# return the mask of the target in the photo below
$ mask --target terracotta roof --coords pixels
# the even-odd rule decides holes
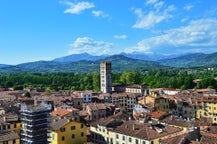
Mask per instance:
[[[217,140],[217,134],[207,133],[202,133],[202,137],[201,138],[200,143],[209,144],[216,144]]]
[[[166,123],[170,125],[173,125],[182,127],[186,127],[187,128],[192,126],[192,125],[191,121],[184,120],[180,118],[176,117],[172,115],[170,116],[169,116],[165,118],[162,120],[161,121]]]
[[[198,89],[195,91],[200,92],[204,92],[215,91],[215,89],[205,88],[207,89]]]
[[[204,102],[217,102],[217,95],[204,95],[203,99],[201,100]]]
[[[135,97],[139,96],[141,95],[137,93],[133,93],[123,92],[124,93],[119,93],[114,95],[120,98],[124,97],[137,98]],[[113,95],[112,96],[113,98]]]
[[[152,126],[151,124],[147,123],[142,123],[135,121],[128,121],[126,122],[120,126],[113,130],[114,132],[130,136],[142,139],[150,140],[165,136],[176,133],[182,131],[182,129],[177,127],[169,126],[168,126],[163,129],[160,129],[163,131],[160,131],[158,127]]]
[[[82,117],[87,116],[87,112],[85,111],[79,111],[79,116],[84,116]]]
[[[156,111],[149,113],[152,118],[159,119],[166,115],[167,113],[168,112],[159,111]]]
[[[106,127],[110,127],[108,126],[112,123],[115,123],[117,120],[119,118],[125,115],[121,112],[118,113],[114,115],[108,116],[110,117],[102,118],[96,121],[91,123],[92,126],[102,125]]]
[[[19,139],[20,138],[18,134],[17,133],[13,131],[8,131],[10,132],[1,132],[0,135],[0,142],[2,142],[10,140]]]
[[[188,134],[184,134],[180,135],[177,135],[173,137],[165,138],[167,139],[160,140],[160,143],[164,142],[162,143],[166,144],[164,143],[169,144],[182,144],[185,139],[187,135]]]
[[[141,89],[142,86],[148,86],[145,84],[141,85],[137,84],[132,84],[134,85],[127,85],[126,88],[130,88]]]
[[[56,117],[53,117],[52,121],[50,125],[51,130],[58,130],[62,127],[69,123],[69,120],[64,118],[65,119],[60,119]]]
[[[63,117],[70,114],[71,112],[72,114],[72,111],[65,109],[59,109],[52,111],[51,115],[52,114],[54,116],[58,116]]]
[[[212,118],[208,118],[204,117],[203,118],[197,119],[193,121],[192,122],[193,125],[199,127],[209,126],[212,125]]]
[[[162,90],[175,91],[181,91],[179,89],[173,88],[154,88],[152,89],[148,89],[151,91],[158,91]]]
[[[89,106],[91,110],[106,110],[106,105],[103,103],[88,103],[87,106]]]

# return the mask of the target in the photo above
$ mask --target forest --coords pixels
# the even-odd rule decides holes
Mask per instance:
[[[217,77],[217,69],[199,68],[195,68],[193,69],[168,69],[152,70],[143,72],[131,71],[127,71],[120,73],[116,72],[112,74],[112,78],[113,84],[117,83],[126,84],[141,84],[145,83],[149,85],[149,88],[157,88],[162,87],[173,88],[177,88],[182,90],[187,89],[212,88],[217,89],[217,82],[215,78]],[[10,73],[6,75],[0,75],[0,87],[9,88],[13,88],[16,90],[21,90],[26,87],[41,88],[45,89],[47,91],[70,90],[93,90],[100,91],[100,75],[98,72],[88,73],[73,73],[67,72],[45,73],[29,73],[25,72],[23,73]],[[200,83],[194,83],[193,80],[196,79],[201,79]]]

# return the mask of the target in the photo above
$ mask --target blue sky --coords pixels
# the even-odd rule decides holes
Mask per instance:
[[[33,61],[42,60],[51,60],[57,57],[86,52],[93,55],[110,54],[117,54],[123,52],[131,53],[132,52],[140,52],[150,54],[158,53],[163,54],[171,54],[195,52],[201,52],[208,53],[217,52],[217,0],[183,0],[179,1],[163,0],[88,0],[0,0],[0,55],[0,64],[16,64]]]

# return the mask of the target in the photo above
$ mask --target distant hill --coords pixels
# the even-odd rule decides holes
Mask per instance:
[[[75,62],[64,62],[46,61],[41,61],[26,63],[21,64],[0,69],[0,72],[77,72],[81,73],[86,72],[90,72],[99,71],[99,66],[101,61],[111,61],[112,63],[112,70],[115,71],[121,72],[122,71],[127,71],[134,70],[139,71],[153,69],[165,68],[166,67],[160,65],[155,62],[139,60],[130,58],[120,55],[113,55],[115,56],[108,57],[100,60],[92,61],[83,60]]]
[[[170,59],[165,59],[158,61],[158,63],[166,66],[177,67],[187,67],[204,66],[216,66],[217,64],[217,53],[208,54],[198,53],[193,53],[195,54],[190,54],[174,58]]]
[[[106,58],[98,61],[99,64],[101,60],[102,61],[111,61],[112,63],[112,69],[116,71],[121,71],[132,70],[136,70],[138,71],[143,70],[158,69],[162,68],[166,68],[167,67],[158,64],[157,62],[149,61],[140,60],[131,58],[121,55],[114,55],[110,57],[108,57]]]
[[[156,54],[157,53],[153,54],[148,54],[142,53],[135,52],[131,53],[123,53],[119,54],[130,58],[131,58],[143,60],[153,61],[157,61],[163,59],[174,58],[179,56],[181,55],[174,55],[176,54],[170,55]]]
[[[17,72],[76,72],[81,73],[99,71],[99,66],[101,61],[112,61],[112,67],[113,71],[119,71],[117,72],[128,71],[143,71],[152,69],[156,69],[172,67],[188,67],[213,66],[217,66],[217,53],[208,54],[198,53],[188,54],[180,56],[175,58],[163,59],[156,61],[141,60],[144,55],[140,54],[136,55],[135,53],[131,55],[123,54],[119,55],[107,56],[92,56],[86,53],[78,55],[73,55],[65,57],[55,59],[51,61],[44,61],[30,62],[17,65],[13,66],[9,65],[0,65],[0,73]],[[131,57],[137,57],[135,58],[129,58]]]
[[[11,65],[1,64],[0,63],[0,68],[9,67]]]
[[[87,53],[82,53],[80,54],[73,54],[71,55],[58,58],[56,58],[52,61],[57,62],[75,62],[83,60],[92,61],[94,61],[106,58],[107,57],[111,57],[108,55],[94,56]],[[138,52],[128,53],[123,53],[125,52],[121,53],[118,55],[122,55],[130,58],[143,60],[148,61],[146,60],[151,61],[156,61],[161,59],[172,58],[173,58],[181,55],[169,55],[165,56],[167,55],[157,54],[147,54]]]
[[[93,56],[87,53],[82,53],[80,54],[73,54],[71,55],[58,58],[56,58],[52,61],[57,62],[75,62],[83,60],[92,61],[93,61],[105,58],[105,57],[109,57],[104,55],[100,56]]]

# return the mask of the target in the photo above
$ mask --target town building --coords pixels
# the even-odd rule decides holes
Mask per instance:
[[[102,92],[105,93],[112,93],[112,66],[111,62],[101,62],[100,67],[100,87]]]
[[[8,131],[4,132],[1,132],[0,135],[0,144],[20,144],[20,138],[19,134],[13,131]]]
[[[148,87],[148,85],[146,84],[137,85],[139,84],[133,84],[135,85],[130,85],[126,86],[125,92],[130,93],[136,93],[141,94],[145,96],[149,94]]]
[[[111,100],[113,104],[117,104],[124,110],[130,113],[134,112],[133,111],[133,109],[138,100],[137,100],[140,95],[141,97],[141,94],[135,93],[116,93],[118,94],[114,93],[116,94],[112,94]]]
[[[55,117],[53,117],[51,122],[49,136],[48,141],[52,144],[82,144],[86,142],[87,142],[87,127],[82,123],[78,121],[74,117],[68,118],[61,118],[57,116]]]
[[[155,88],[153,89],[149,89],[149,93],[152,95],[156,94],[161,95],[163,94],[168,95],[174,95],[179,93],[181,91],[179,89],[171,88]]]
[[[0,144],[20,144],[20,136],[19,136],[21,124],[19,120],[18,115],[17,115],[13,113],[7,113],[1,116],[0,117]]]
[[[201,118],[205,117],[206,118],[210,118],[212,119],[212,123],[215,124],[217,124],[217,95],[204,95],[202,99],[198,101],[202,103],[201,105],[201,109],[199,110],[198,111],[196,118],[200,119]]]
[[[22,126],[21,131],[21,143],[24,144],[47,144],[48,142],[48,137],[49,119],[49,114],[52,108],[51,105],[46,104],[46,103],[43,102],[37,105],[30,105],[22,104],[21,107],[21,112],[22,110],[21,117]]]

